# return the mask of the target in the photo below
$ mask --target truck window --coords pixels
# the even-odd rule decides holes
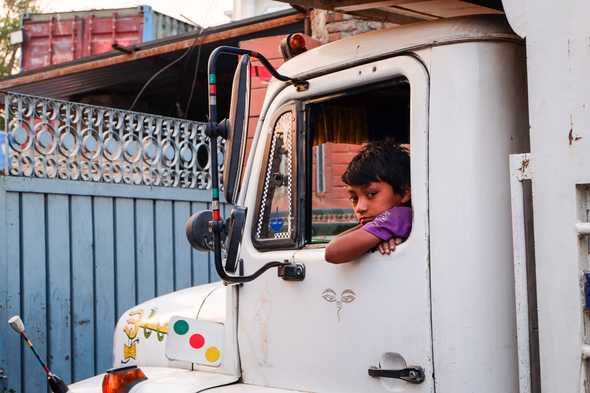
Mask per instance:
[[[307,187],[308,191],[306,243],[326,243],[336,235],[349,228],[358,224],[353,211],[341,177],[350,161],[366,141],[393,138],[401,144],[409,144],[410,94],[410,87],[406,78],[400,78],[393,81],[353,92],[347,92],[307,103],[305,107],[309,134],[307,155],[311,160],[311,165],[307,164]]]
[[[279,113],[272,122],[272,134],[266,146],[265,162],[263,164],[264,176],[258,191],[258,213],[253,227],[255,245],[260,248],[270,248],[294,246],[296,233],[296,188],[297,184],[296,167],[297,156],[295,132],[296,128],[294,109],[290,108]]]

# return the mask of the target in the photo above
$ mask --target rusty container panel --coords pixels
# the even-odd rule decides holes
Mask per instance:
[[[112,45],[116,43],[123,46],[129,46],[168,36],[180,34],[194,30],[195,26],[156,12],[150,6],[138,6],[140,7],[103,10],[77,11],[59,13],[29,14],[23,17],[22,25],[24,41],[22,46],[21,71],[25,71],[75,60],[82,57],[95,55],[107,52],[112,50]]]

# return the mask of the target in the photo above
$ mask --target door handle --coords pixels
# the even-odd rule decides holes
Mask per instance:
[[[372,377],[391,378],[400,379],[410,383],[418,384],[422,383],[425,379],[424,369],[419,366],[410,366],[406,368],[397,370],[383,369],[373,366],[368,369],[368,374]]]

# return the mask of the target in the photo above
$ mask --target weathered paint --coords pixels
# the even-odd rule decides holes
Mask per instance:
[[[207,208],[208,193],[204,191],[122,185],[94,184],[80,182],[1,176],[0,181],[0,244],[7,246],[0,248],[0,315],[3,321],[15,314],[22,315],[29,335],[39,353],[54,371],[68,382],[89,377],[112,367],[113,329],[121,313],[147,299],[176,290],[208,282],[213,278],[208,255],[191,249],[184,234],[184,224],[190,213]],[[0,330],[0,368],[4,368],[8,377],[4,387],[23,393],[43,392],[46,384],[42,371],[28,349],[23,347],[18,336],[7,328]]]
[[[524,200],[525,196],[523,182],[532,178],[532,169],[530,163],[530,156],[526,154],[510,155],[510,179],[511,201],[513,248],[516,318],[516,330],[518,361],[519,393],[531,393],[531,372],[529,307],[527,265],[526,260],[527,254],[525,204]]]

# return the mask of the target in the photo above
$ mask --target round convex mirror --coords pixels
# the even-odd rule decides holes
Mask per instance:
[[[204,210],[194,214],[187,220],[185,227],[187,239],[192,247],[200,251],[207,252],[213,250],[213,235],[209,230],[209,223],[212,219],[212,211],[208,210]]]

